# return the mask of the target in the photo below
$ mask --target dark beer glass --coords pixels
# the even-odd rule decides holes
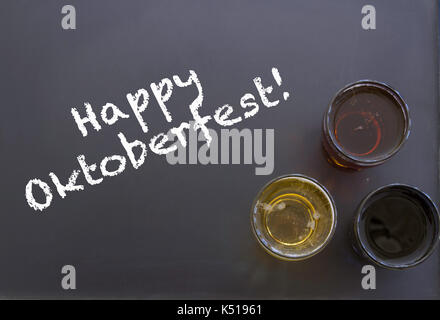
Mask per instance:
[[[431,199],[424,193],[416,188],[407,185],[397,184],[393,184],[379,188],[367,195],[359,205],[354,222],[354,249],[369,260],[380,266],[391,269],[402,269],[418,265],[430,256],[439,240],[439,213]]]

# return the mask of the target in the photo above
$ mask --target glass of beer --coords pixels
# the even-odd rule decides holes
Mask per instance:
[[[397,184],[393,184],[379,188],[367,195],[360,204],[355,216],[354,227],[354,249],[369,260],[380,266],[391,269],[402,269],[418,265],[430,256],[439,240],[439,213],[431,199],[424,193],[416,188],[407,185]]]
[[[348,85],[339,91],[332,99],[324,117],[323,126],[323,145],[331,161],[338,166],[356,169],[378,165],[384,162],[397,153],[409,136],[410,130],[410,121],[408,107],[398,92],[386,84],[370,80],[362,80]]]
[[[335,204],[330,194],[322,185],[312,178],[297,174],[282,176],[271,181],[262,188],[253,202],[251,213],[251,223],[253,232],[261,246],[270,254],[282,260],[296,261],[308,258],[320,252],[330,241],[335,231],[337,214]]]

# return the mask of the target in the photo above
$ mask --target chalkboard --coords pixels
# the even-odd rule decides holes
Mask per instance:
[[[0,296],[4,298],[196,298],[200,299],[389,298],[440,298],[440,255],[438,249],[421,265],[406,271],[376,270],[377,286],[376,290],[363,290],[361,285],[363,260],[352,251],[349,235],[356,206],[367,193],[382,185],[398,182],[418,186],[438,204],[438,115],[439,93],[438,68],[438,2],[433,0],[367,1],[339,0],[287,1],[134,1],[36,1],[7,0],[0,3],[1,39],[0,64],[1,111],[0,144],[2,174],[0,226]],[[338,169],[328,163],[320,145],[322,117],[332,96],[345,85],[361,79],[384,81],[399,91],[409,106],[412,128],[408,141],[397,155],[382,165],[357,172]],[[244,163],[244,154],[239,163],[219,164],[170,164],[165,155],[157,155],[148,148],[144,164],[135,170],[117,135],[122,132],[128,141],[139,140],[148,145],[153,136],[192,119],[189,105],[198,96],[195,86],[174,86],[171,97],[165,104],[173,119],[169,122],[149,86],[177,75],[184,82],[193,70],[203,88],[203,102],[199,110],[202,116],[214,116],[217,109],[227,104],[234,108],[230,118],[241,116],[241,120],[227,129],[250,129],[254,139],[259,128],[266,138],[271,131],[274,138],[273,169],[267,174],[256,174],[257,162]],[[250,225],[250,206],[259,189],[272,178],[289,173],[304,174],[320,181],[334,197],[339,212],[335,236],[323,252],[303,262],[280,262],[263,251],[253,237]],[[94,185],[88,184],[82,171],[76,180],[85,190],[66,192],[65,199],[60,196],[49,175],[52,171],[64,186],[74,170],[80,170],[78,158],[81,154],[89,164],[96,163],[95,179],[101,176],[99,165],[104,158],[113,155],[125,155],[125,171]],[[31,179],[41,179],[51,188],[52,200],[47,209],[35,210],[26,201],[25,188]],[[134,94],[142,87],[150,93],[149,105],[142,115],[149,127],[145,133],[129,104],[127,94]],[[72,114],[72,107],[83,117],[86,113],[84,103],[89,103],[102,129],[98,131],[86,122],[87,136],[83,136]],[[102,122],[100,112],[108,102],[116,106],[129,118],[121,117],[112,125]],[[246,118],[239,100],[247,93],[252,94],[259,106],[258,114]],[[260,98],[255,83],[257,77],[265,87],[272,86],[271,101],[279,100],[278,106],[266,107]],[[367,4],[374,6],[376,13],[376,28],[364,30],[362,7]],[[67,11],[62,11],[65,4],[75,8],[75,28],[65,28]],[[75,288],[65,288],[62,280],[75,269]],[[211,119],[207,125],[219,135],[224,128]],[[36,192],[34,196],[44,202],[44,194]],[[278,71],[282,83],[276,81],[273,71]]]

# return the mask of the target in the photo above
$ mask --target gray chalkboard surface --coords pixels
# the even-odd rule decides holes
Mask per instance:
[[[438,249],[422,265],[407,271],[377,270],[377,290],[364,291],[361,286],[361,267],[367,263],[353,254],[348,235],[355,208],[365,194],[377,187],[394,182],[411,184],[428,193],[437,204],[439,199],[438,170],[438,2],[433,0],[368,1],[376,10],[376,30],[364,30],[361,25],[363,1],[342,0],[334,1],[70,1],[76,10],[76,30],[64,30],[61,25],[63,4],[58,1],[8,1],[0,3],[0,83],[1,93],[0,144],[2,174],[0,224],[0,296],[6,298],[282,298],[440,298],[440,257]],[[62,200],[48,175],[53,171],[64,185],[74,169],[79,169],[77,155],[84,155],[89,164],[98,163],[106,156],[125,153],[117,134],[122,131],[130,141],[136,139],[147,142],[156,134],[191,119],[189,104],[197,94],[195,87],[181,88],[176,86],[166,106],[174,118],[168,123],[150,90],[150,83],[178,75],[184,80],[191,70],[195,71],[203,88],[202,115],[212,115],[219,106],[230,103],[241,116],[240,99],[246,92],[258,96],[253,80],[257,76],[275,88],[271,96],[282,100],[278,106],[266,109],[258,98],[259,113],[234,125],[238,129],[274,129],[274,171],[268,175],[255,175],[256,164],[169,164],[165,157],[149,150],[144,164],[136,171],[128,160],[124,172],[92,187],[80,172],[77,183],[85,186],[83,191],[69,192]],[[328,164],[321,149],[321,122],[323,114],[333,94],[346,84],[361,79],[372,79],[388,83],[399,91],[409,105],[413,125],[409,140],[396,156],[383,165],[357,172],[339,170]],[[251,204],[260,187],[273,178],[286,173],[301,173],[319,180],[333,194],[338,210],[338,224],[334,238],[323,252],[304,262],[280,262],[264,252],[252,236],[249,214]],[[52,204],[42,212],[33,210],[26,202],[25,185],[34,177],[47,182],[53,193]],[[150,92],[150,103],[143,114],[150,132],[144,133],[129,106],[126,95],[142,88]],[[76,107],[83,116],[85,102],[90,103],[103,129],[96,131],[87,123],[88,136],[82,137],[70,110]],[[106,126],[100,118],[101,107],[111,102],[131,117]],[[76,269],[76,290],[64,290],[62,269],[67,264]],[[283,80],[281,86],[277,86],[271,71],[273,66],[277,68]],[[219,134],[221,128],[211,119],[209,126]],[[282,98],[283,90],[291,94],[285,102]]]

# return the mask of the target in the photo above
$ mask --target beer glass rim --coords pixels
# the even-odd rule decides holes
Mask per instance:
[[[332,98],[325,113],[323,124],[324,129],[324,133],[331,144],[337,151],[340,157],[361,167],[375,166],[384,162],[396,154],[408,139],[411,129],[411,120],[409,114],[409,107],[398,91],[386,83],[374,80],[367,79],[363,79],[348,84],[339,90]],[[346,93],[347,91],[358,87],[373,87],[382,90],[392,96],[399,107],[404,118],[404,131],[400,142],[393,150],[386,154],[375,159],[363,159],[354,156],[343,150],[337,141],[332,129],[330,131],[332,119],[331,115],[334,110],[334,104],[337,98]]]
[[[418,265],[427,259],[434,251],[440,239],[440,215],[437,207],[429,195],[422,191],[418,188],[407,184],[397,183],[392,183],[375,189],[366,195],[359,204],[355,214],[354,225],[355,240],[364,254],[372,261],[376,264],[387,269],[399,270],[413,267]],[[367,202],[372,199],[372,197],[383,192],[387,189],[393,189],[395,188],[409,190],[416,193],[429,207],[434,221],[434,233],[429,248],[423,254],[421,257],[413,262],[396,264],[394,263],[389,263],[376,257],[360,238],[360,222],[362,215],[365,211]]]
[[[327,245],[333,237],[336,228],[337,222],[337,210],[336,205],[333,198],[328,190],[319,182],[315,179],[305,175],[301,174],[285,174],[272,179],[261,187],[254,199],[252,203],[250,215],[251,224],[252,232],[260,245],[266,252],[275,257],[282,260],[289,261],[300,261],[311,257],[317,254],[323,250]],[[287,178],[300,178],[311,182],[317,186],[325,194],[328,199],[331,206],[332,217],[333,219],[330,231],[323,242],[309,253],[303,256],[299,257],[291,257],[277,253],[273,251],[264,244],[256,232],[256,227],[254,221],[255,210],[257,202],[263,191],[273,183],[280,180],[284,179]]]

